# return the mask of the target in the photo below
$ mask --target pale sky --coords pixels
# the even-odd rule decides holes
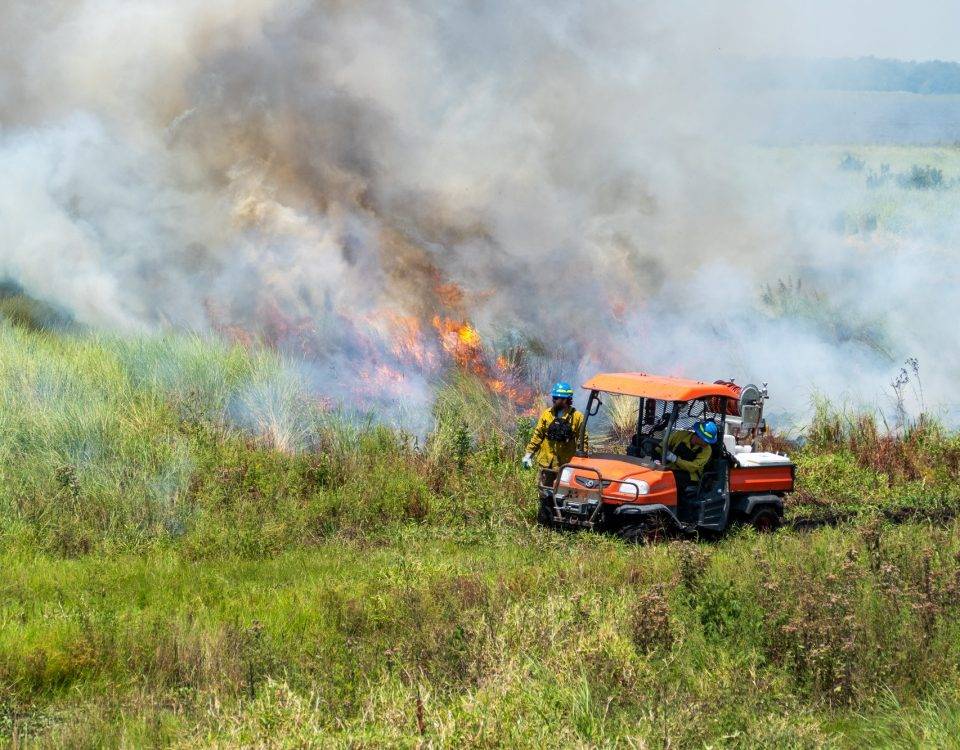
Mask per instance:
[[[712,4],[724,29],[718,51],[725,53],[764,56],[843,57],[873,56],[921,60],[939,59],[960,61],[960,0],[816,0],[714,0]]]

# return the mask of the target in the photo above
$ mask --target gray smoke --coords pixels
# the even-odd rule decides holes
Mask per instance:
[[[814,391],[855,401],[881,399],[904,357],[920,357],[930,403],[947,407],[960,362],[948,342],[958,307],[948,269],[957,223],[943,216],[934,229],[852,238],[833,227],[838,207],[857,203],[861,189],[778,159],[748,143],[776,134],[769,106],[726,80],[721,60],[745,52],[764,34],[716,3],[554,2],[208,1],[9,0],[0,45],[0,273],[93,326],[139,332],[175,327],[218,332],[257,331],[305,362],[314,390],[339,396],[363,373],[395,361],[395,314],[428,322],[434,314],[472,320],[487,341],[517,338],[567,363],[573,379],[596,367],[637,368],[707,378],[769,380],[778,407],[802,416]],[[428,398],[433,372],[412,367],[396,387],[398,397]],[[764,301],[763,290],[782,281],[802,288]]]

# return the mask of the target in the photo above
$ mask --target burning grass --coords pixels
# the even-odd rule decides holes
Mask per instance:
[[[535,414],[539,399],[538,391],[532,386],[527,348],[515,346],[501,350],[485,341],[470,321],[453,315],[460,307],[457,300],[462,291],[453,283],[434,289],[439,307],[447,312],[442,315],[422,316],[400,313],[388,307],[356,318],[351,311],[331,312],[331,319],[349,335],[345,337],[350,343],[343,355],[356,364],[350,381],[338,384],[337,395],[339,400],[361,410],[382,405],[390,400],[408,401],[415,397],[418,388],[426,390],[453,373],[466,374],[484,385],[492,397],[504,401],[526,417]],[[249,330],[238,325],[220,322],[224,315],[215,309],[207,310],[216,328],[224,338],[252,352],[267,350],[285,353],[309,362],[322,362],[333,355],[320,344],[322,338],[313,321],[290,319],[274,306],[259,310],[260,327]],[[324,386],[329,386],[330,377],[323,377]]]

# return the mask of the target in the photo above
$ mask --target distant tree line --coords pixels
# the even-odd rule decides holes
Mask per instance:
[[[778,58],[735,62],[732,67],[736,79],[750,88],[767,89],[810,89],[852,91],[893,91],[923,94],[960,94],[960,64],[940,60],[921,62],[866,57],[862,58],[822,59],[808,60],[793,58]]]

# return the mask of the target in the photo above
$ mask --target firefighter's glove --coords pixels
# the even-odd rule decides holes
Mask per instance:
[[[529,469],[533,468],[533,458],[531,453],[527,453],[522,458],[521,462],[524,468]]]
[[[673,463],[677,461],[677,456],[673,452],[667,451],[667,452],[664,458],[664,463],[668,464]]]

